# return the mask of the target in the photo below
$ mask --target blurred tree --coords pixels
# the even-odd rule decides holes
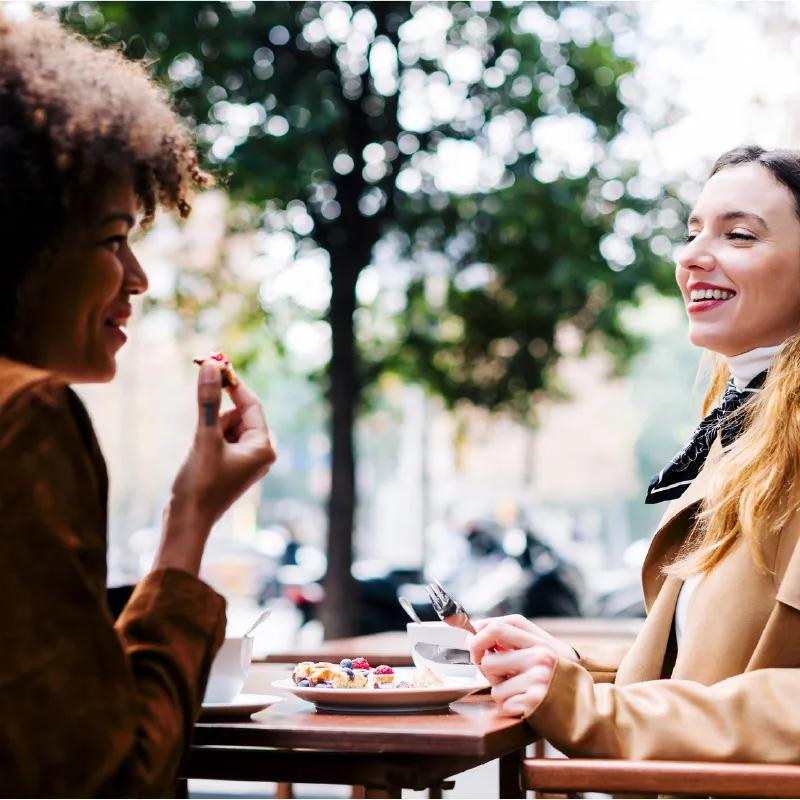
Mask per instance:
[[[556,332],[564,322],[575,327],[586,346],[601,342],[622,366],[637,344],[619,322],[618,311],[646,283],[662,290],[672,285],[664,220],[653,209],[661,194],[615,154],[614,143],[623,125],[635,122],[622,97],[635,95],[631,61],[614,53],[614,33],[629,29],[631,21],[614,5],[557,3],[250,2],[235,0],[229,3],[76,3],[61,11],[69,24],[111,43],[124,42],[130,56],[145,59],[173,91],[180,111],[196,121],[198,138],[210,164],[227,174],[228,189],[252,213],[238,224],[291,231],[298,249],[320,247],[329,258],[331,294],[327,315],[332,340],[327,376],[331,415],[331,472],[325,626],[328,637],[350,633],[354,616],[354,589],[350,572],[355,498],[353,425],[365,389],[385,369],[397,369],[453,402],[460,399],[529,416],[559,354]],[[359,277],[390,268],[395,288],[358,303]],[[263,312],[252,304],[251,322],[263,324]],[[678,221],[676,200],[667,226]]]

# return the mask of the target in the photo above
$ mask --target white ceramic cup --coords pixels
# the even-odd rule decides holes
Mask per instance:
[[[230,703],[241,692],[251,661],[254,641],[252,637],[231,637],[225,639],[212,664],[206,691],[204,698],[204,703]]]
[[[425,658],[418,653],[414,647],[416,643],[422,642],[446,648],[466,649],[466,642],[467,632],[462,629],[452,627],[442,622],[428,622],[416,623],[412,622],[407,624],[407,632],[412,658],[416,667],[420,669],[427,668],[438,676],[479,679],[481,674],[477,667],[470,664],[452,664],[435,662]]]

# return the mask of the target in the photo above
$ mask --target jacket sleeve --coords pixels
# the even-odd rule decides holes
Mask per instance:
[[[788,710],[787,704],[800,695],[800,668],[758,669],[735,676],[709,686],[694,681],[666,679],[619,686],[612,684],[595,684],[589,672],[576,664],[561,658],[557,664],[547,695],[528,721],[549,742],[569,756],[664,760],[691,760],[800,763],[800,720]]]
[[[573,647],[579,658],[579,664],[591,674],[594,681],[598,683],[611,683],[615,681],[618,668],[630,648],[630,644],[618,645],[610,645],[605,644],[594,646],[581,642],[580,646]]]
[[[176,779],[200,705],[210,663],[225,633],[225,600],[197,578],[174,568],[153,572],[140,583],[115,626],[106,607],[104,597],[104,570],[98,567],[105,548],[105,510],[98,507],[96,471],[74,411],[74,398],[66,387],[49,384],[28,392],[4,410],[0,438],[0,616],[0,772],[5,793],[21,796],[167,796],[174,793]]]

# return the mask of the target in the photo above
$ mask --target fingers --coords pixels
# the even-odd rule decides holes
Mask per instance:
[[[241,379],[237,377],[238,381],[236,387],[228,387],[228,392],[235,406],[243,410],[253,407],[262,408],[258,398]]]
[[[539,666],[552,667],[557,659],[556,655],[552,649],[545,645],[539,645],[533,647],[500,653],[486,653],[480,663],[481,670],[491,685],[495,685],[504,681],[510,677],[522,673]]]
[[[557,653],[548,645],[540,645],[526,650],[504,653],[489,653],[484,658],[481,668],[492,684],[492,697],[503,713],[516,716],[527,716],[535,711],[546,695],[553,677],[557,660]]]
[[[219,420],[220,427],[226,440],[231,443],[235,443],[240,437],[242,432],[241,427],[241,411],[237,408],[233,408],[220,415]]]
[[[497,649],[502,650],[516,650],[531,647],[544,641],[544,639],[518,627],[509,624],[501,618],[491,620],[479,629],[468,641],[468,645],[473,663],[480,664],[486,652]]]
[[[197,434],[198,438],[207,438],[210,431],[218,434],[218,425],[219,409],[221,401],[221,377],[219,369],[212,362],[205,362],[201,366],[198,378],[197,392],[198,402],[198,419]]]
[[[548,686],[553,672],[553,666],[539,665],[493,686],[491,693],[493,699],[500,704],[516,695],[525,693],[528,689],[537,684]]]
[[[510,625],[538,636],[541,638],[546,638],[550,636],[541,628],[520,614],[513,614],[502,617],[501,619]]]
[[[548,691],[549,687],[542,684],[534,684],[527,689],[524,693],[515,695],[502,703],[500,707],[501,713],[511,716],[519,716],[526,717],[535,712],[546,696]]]
[[[237,385],[228,390],[235,407],[241,413],[241,433],[240,440],[247,441],[260,445],[269,440],[269,428],[259,399],[246,385],[240,378]]]

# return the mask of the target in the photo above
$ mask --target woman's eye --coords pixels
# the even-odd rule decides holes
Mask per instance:
[[[751,234],[737,231],[732,231],[727,234],[727,238],[735,240],[746,241],[753,241],[757,238]]]
[[[689,243],[690,243],[696,238],[697,234],[695,233],[688,233],[684,238],[684,242],[688,244]]]
[[[127,237],[119,235],[121,236],[117,236],[111,237],[104,242],[110,248],[112,252],[117,253],[125,242]]]

